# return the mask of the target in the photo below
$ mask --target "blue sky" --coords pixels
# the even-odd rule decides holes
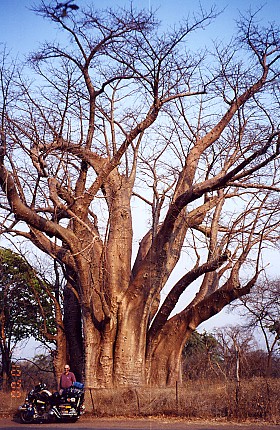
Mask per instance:
[[[254,10],[262,5],[264,6],[260,15],[264,22],[276,20],[280,4],[280,0],[269,0],[265,1],[255,0],[212,0],[175,0],[132,0],[133,5],[138,8],[154,9],[158,9],[158,16],[165,25],[173,25],[181,19],[199,10],[199,3],[204,9],[208,10],[210,6],[215,4],[218,9],[224,11],[207,30],[199,34],[199,38],[204,38],[206,43],[208,39],[216,39],[229,40],[235,27],[235,20],[238,16],[239,11],[245,12],[252,6]],[[35,15],[30,9],[33,4],[38,4],[37,0],[0,0],[0,41],[5,43],[14,55],[23,55],[37,48],[39,43],[51,36],[57,36],[57,34],[49,22]],[[94,0],[93,3],[96,8],[112,7],[129,5],[131,0]],[[92,0],[75,0],[75,3],[80,6],[86,5]]]

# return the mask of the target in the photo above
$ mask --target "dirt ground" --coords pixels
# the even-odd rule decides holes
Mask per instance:
[[[119,430],[126,430],[130,429],[135,430],[166,430],[164,429],[173,430],[244,430],[280,430],[280,424],[251,423],[236,423],[230,422],[206,421],[191,421],[182,419],[160,418],[143,418],[139,419],[125,418],[107,418],[83,417],[76,423],[48,423],[25,425],[27,424],[21,424],[16,418],[8,417],[6,418],[0,418],[0,428],[3,428],[11,430],[21,428],[25,429],[29,428],[33,430],[42,429],[47,429],[54,430],[60,428],[76,429]]]

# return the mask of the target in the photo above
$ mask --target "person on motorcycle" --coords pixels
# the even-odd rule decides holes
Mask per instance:
[[[60,394],[62,394],[63,390],[68,388],[71,387],[74,382],[76,382],[76,378],[73,372],[70,372],[70,367],[67,363],[64,367],[64,374],[63,372],[60,378],[60,387],[59,385],[60,390]]]

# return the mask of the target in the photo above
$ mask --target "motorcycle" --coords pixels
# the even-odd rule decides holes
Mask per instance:
[[[27,423],[49,421],[69,421],[74,422],[78,420],[80,416],[84,411],[84,384],[75,381],[71,387],[63,390],[62,394],[57,393],[59,392],[52,393],[46,389],[46,385],[41,383],[37,385],[28,393],[24,404],[19,407],[19,412],[21,423]]]

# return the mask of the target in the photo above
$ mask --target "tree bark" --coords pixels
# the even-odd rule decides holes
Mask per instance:
[[[67,361],[70,366],[71,371],[75,374],[77,381],[84,381],[84,361],[83,340],[81,320],[81,308],[76,296],[72,290],[66,286],[64,293],[64,316],[63,320],[66,338],[67,347],[66,358],[65,356],[66,362],[62,363],[63,367]]]

